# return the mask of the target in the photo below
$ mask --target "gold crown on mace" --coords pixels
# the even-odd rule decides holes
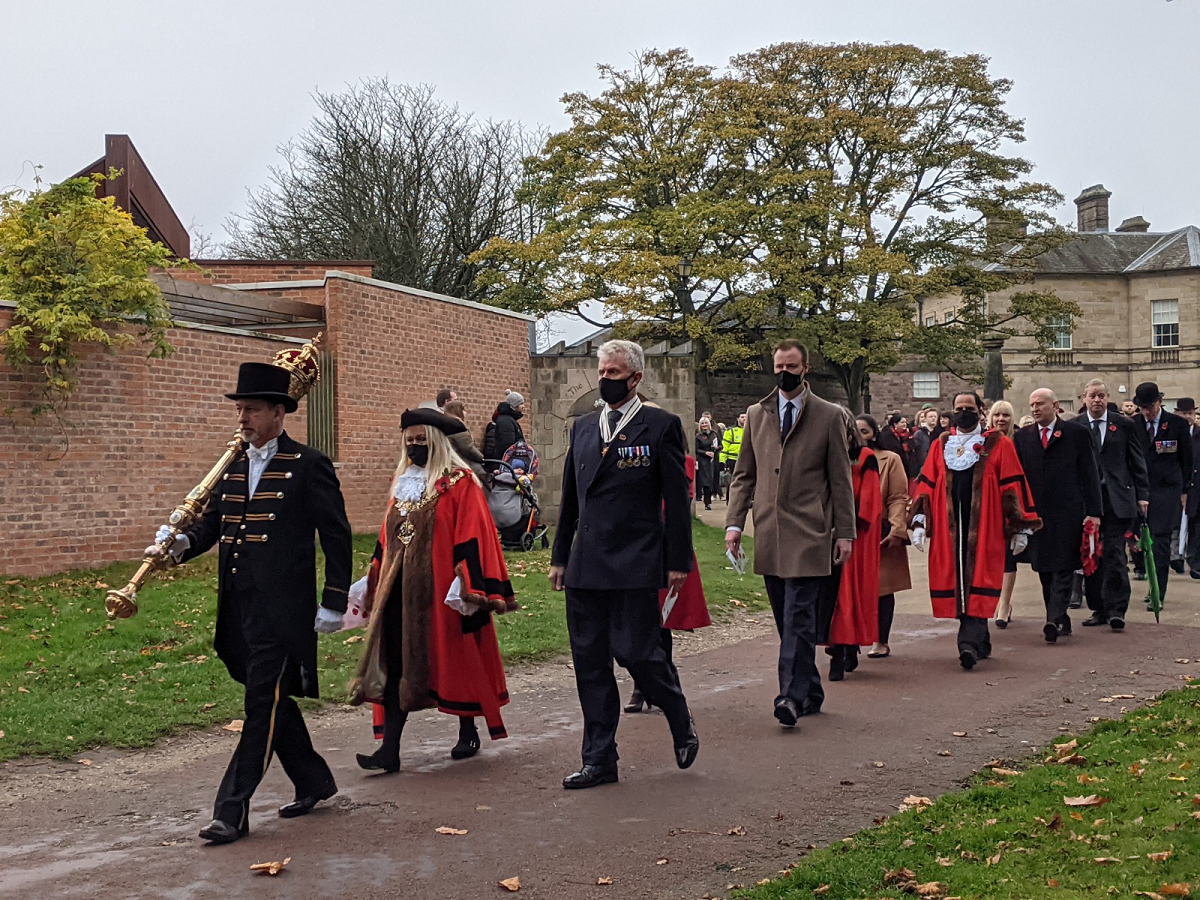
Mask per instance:
[[[288,371],[290,375],[288,394],[297,401],[303,399],[320,378],[320,368],[318,362],[318,346],[323,333],[319,334],[299,348],[291,348],[279,352],[274,356],[273,364]]]

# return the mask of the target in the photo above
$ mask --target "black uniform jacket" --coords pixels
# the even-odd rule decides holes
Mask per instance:
[[[552,564],[566,566],[566,586],[578,589],[605,590],[658,589],[665,587],[667,571],[690,571],[692,564],[692,540],[683,430],[679,417],[660,409],[644,406],[616,436],[603,456],[599,419],[606,409],[577,418],[572,427],[564,473],[562,499],[552,556]]]
[[[1140,513],[1136,503],[1149,500],[1149,485],[1143,443],[1139,438],[1135,422],[1110,411],[1103,426],[1104,436],[1099,456],[1104,491],[1114,516],[1121,519],[1135,519]],[[1074,420],[1091,430],[1090,415],[1086,412]]]
[[[1014,440],[1043,528],[1030,537],[1029,556],[1035,572],[1080,568],[1084,518],[1089,516],[1101,518],[1103,511],[1098,463],[1088,428],[1075,421],[1055,419],[1047,446],[1042,448],[1040,427],[1035,423],[1017,431]]]
[[[1138,431],[1146,458],[1149,477],[1150,497],[1149,524],[1152,534],[1168,534],[1180,525],[1182,511],[1181,496],[1187,493],[1193,477],[1193,466],[1191,436],[1186,420],[1163,410],[1155,434],[1151,439],[1145,419],[1138,416],[1133,420]]]
[[[219,543],[219,599],[215,649],[235,679],[245,681],[246,646],[237,612],[231,606],[227,589],[233,586],[253,592],[255,603],[261,603],[279,638],[298,667],[295,678],[286,678],[288,694],[317,697],[317,641],[314,629],[317,601],[315,533],[319,533],[326,560],[322,605],[337,611],[346,611],[352,564],[352,536],[338,479],[331,461],[317,450],[290,439],[285,432],[278,439],[278,450],[261,476],[253,498],[246,498],[248,465],[244,452],[233,462],[195,527],[188,534],[191,544],[181,559],[187,561]]]
[[[1200,425],[1191,429],[1193,471],[1191,483],[1188,491],[1187,512],[1190,519],[1194,519],[1200,512],[1200,473],[1196,470],[1200,463]]]

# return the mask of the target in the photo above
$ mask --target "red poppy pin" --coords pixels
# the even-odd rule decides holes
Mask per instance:
[[[449,475],[445,475],[436,480],[434,485],[435,489],[439,495],[445,494],[450,487],[451,483]]]
[[[1056,430],[1053,434],[1053,438],[1057,439],[1061,437],[1061,431]]]
[[[1163,422],[1160,427],[1160,431],[1166,431],[1169,425],[1165,422]]]
[[[1114,424],[1110,424],[1107,429],[1111,432],[1115,432],[1119,429]]]
[[[974,452],[978,453],[982,451],[984,444],[981,442],[977,442],[979,443],[974,444],[972,448]]]

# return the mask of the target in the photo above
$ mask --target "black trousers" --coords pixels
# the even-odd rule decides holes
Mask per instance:
[[[775,700],[791,699],[802,712],[807,708],[820,706],[825,698],[815,659],[817,631],[817,599],[823,578],[781,578],[774,576],[764,576],[765,584],[780,638],[780,650],[778,666],[779,692]]]
[[[1200,572],[1200,512],[1199,514],[1189,517],[1186,560],[1190,570]]]
[[[879,633],[878,642],[882,644],[888,644],[895,611],[895,594],[881,595],[878,600],[878,613]]]
[[[1085,578],[1086,605],[1103,620],[1116,616],[1124,619],[1127,613],[1131,592],[1127,561],[1125,534],[1129,531],[1133,521],[1113,515],[1106,499],[1105,514],[1101,519],[1100,537],[1103,547],[1102,557],[1095,572]]]
[[[1167,591],[1167,585],[1170,573],[1171,548],[1172,542],[1170,532],[1152,533],[1153,547],[1153,554],[1161,601],[1165,603]]]
[[[686,742],[690,723],[690,713],[676,672],[662,645],[660,614],[657,589],[621,590],[590,590],[567,587],[566,592],[566,614],[577,688],[584,719],[582,759],[584,765],[612,766],[618,761],[616,736],[621,704],[613,668],[613,659],[627,670],[647,701],[665,713],[675,744]]]
[[[234,592],[229,595],[229,610],[237,610],[242,626],[245,681],[245,717],[240,739],[219,787],[213,817],[240,829],[246,824],[250,800],[270,764],[273,755],[277,754],[286,774],[295,786],[297,798],[328,793],[336,789],[332,773],[323,759],[314,749],[298,705],[283,689],[290,667],[295,666],[254,594],[250,592]]]
[[[1037,572],[1041,583],[1047,623],[1059,625],[1069,623],[1068,609],[1073,586],[1074,570],[1070,569]]]
[[[990,657],[992,650],[987,618],[961,615],[958,617],[960,622],[957,643],[960,654],[965,651],[973,653],[977,659],[985,659]]]

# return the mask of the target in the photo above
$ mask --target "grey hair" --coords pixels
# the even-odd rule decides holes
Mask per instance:
[[[1084,393],[1086,394],[1091,388],[1096,387],[1102,388],[1107,395],[1108,391],[1105,381],[1098,379],[1091,379],[1084,387]]]
[[[645,354],[643,348],[638,343],[622,340],[610,340],[601,345],[598,350],[598,358],[617,356],[624,356],[631,374],[644,372],[645,362]]]

